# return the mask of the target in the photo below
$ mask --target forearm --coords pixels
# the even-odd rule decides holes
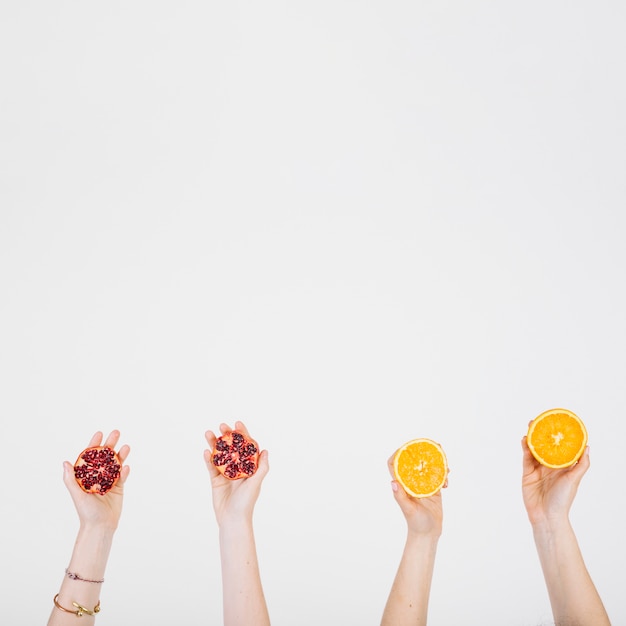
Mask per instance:
[[[222,571],[224,619],[224,626],[269,626],[270,621],[261,582],[257,556],[252,522],[237,521],[232,523],[223,523],[219,531]]]
[[[103,581],[114,533],[113,529],[97,527],[80,527],[71,558],[67,568],[70,575],[65,575],[58,594],[57,601],[58,605],[74,613],[65,612],[56,606],[53,607],[48,626],[58,626],[75,625],[77,607],[73,603],[92,611],[99,604],[102,583],[89,581]],[[90,626],[94,624],[96,615],[89,615],[86,611],[81,617],[81,626]]]
[[[438,541],[438,536],[408,534],[402,557],[382,618],[381,626],[424,626],[427,622],[428,603]]]
[[[610,622],[600,597],[587,570],[574,532],[568,519],[557,522],[543,522],[533,526],[534,538],[545,579],[556,625],[579,626],[610,626]]]

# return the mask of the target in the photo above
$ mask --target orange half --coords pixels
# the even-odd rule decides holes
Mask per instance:
[[[576,463],[583,454],[588,440],[587,431],[581,419],[571,411],[559,408],[543,412],[531,422],[527,435],[527,444],[532,454],[538,462],[547,467],[556,469],[569,467]]]
[[[410,441],[405,444],[396,452],[393,462],[393,467],[395,478],[409,495],[418,498],[428,497],[437,493],[446,482],[448,471],[447,459],[441,446],[430,439],[421,438]]]

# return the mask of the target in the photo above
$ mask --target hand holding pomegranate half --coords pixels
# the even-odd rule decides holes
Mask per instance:
[[[71,556],[58,592],[53,598],[48,626],[70,626],[78,616],[94,616],[100,611],[100,595],[112,542],[121,514],[124,483],[129,473],[129,467],[123,465],[130,451],[129,446],[123,445],[116,454],[115,449],[120,437],[120,432],[114,429],[103,443],[103,433],[95,432],[87,447],[78,457],[74,466],[65,460],[63,479],[73,501],[80,520],[80,526]],[[93,624],[93,618],[86,617],[87,623]]]
[[[113,529],[117,527],[122,510],[123,486],[129,472],[129,467],[123,465],[130,451],[129,445],[122,446],[116,454],[115,449],[120,437],[120,432],[114,429],[103,443],[103,435],[100,431],[93,435],[87,447],[78,457],[74,465],[66,461],[64,465],[64,482],[74,502],[81,524],[95,526],[101,526]]]
[[[255,503],[260,492],[261,484],[269,469],[267,451],[260,451],[259,447],[242,422],[236,421],[234,430],[224,423],[220,425],[220,437],[209,430],[204,434],[210,449],[205,450],[204,456],[211,479],[213,494],[213,504],[218,524],[231,520],[251,520]]]

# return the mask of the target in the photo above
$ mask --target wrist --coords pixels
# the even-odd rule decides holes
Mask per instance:
[[[219,533],[232,533],[251,532],[253,528],[252,516],[225,516],[218,520]]]
[[[410,537],[419,538],[430,541],[438,541],[442,533],[442,527],[441,520],[437,520],[426,523],[412,523],[407,519],[407,535]]]
[[[108,538],[112,539],[117,529],[117,526],[112,526],[106,523],[89,521],[81,521],[79,528],[79,535],[84,535],[92,537]]]
[[[407,534],[407,543],[409,542],[418,544],[431,545],[437,545],[441,535],[441,529],[434,529],[427,531],[420,531],[409,527]]]
[[[81,578],[93,581],[99,581],[103,579],[113,540],[114,531],[110,527],[99,525],[81,524],[70,560],[67,566],[68,571]]]
[[[404,548],[404,555],[409,557],[410,561],[416,563],[429,563],[434,564],[436,554],[438,547],[439,535],[434,533],[410,533],[407,536]]]
[[[564,541],[567,542],[573,535],[573,530],[568,518],[561,518],[557,519],[546,519],[532,525],[534,542],[540,554],[547,554],[559,549],[559,546],[562,546]]]
[[[558,533],[571,528],[569,517],[566,515],[552,516],[553,517],[544,516],[530,520],[534,535],[553,534]]]

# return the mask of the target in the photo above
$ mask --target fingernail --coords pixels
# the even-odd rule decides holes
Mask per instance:
[[[397,482],[393,481],[391,483],[392,490],[395,492],[397,492],[398,488]]]

